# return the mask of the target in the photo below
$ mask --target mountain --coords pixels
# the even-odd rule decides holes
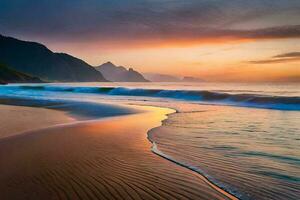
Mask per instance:
[[[96,70],[91,66],[85,62],[79,59],[64,53],[55,53],[51,51],[43,45],[35,42],[22,41],[11,37],[7,37],[0,35],[0,62],[12,67],[14,70],[25,73],[32,76],[38,77],[46,81],[69,82],[87,82],[106,81],[100,72]]]
[[[184,77],[183,76],[182,82],[203,82],[203,80],[199,78],[191,77],[186,77],[188,76]]]
[[[143,73],[144,77],[152,82],[203,82],[203,80],[199,78],[191,77],[183,77],[183,78],[175,76],[165,74],[153,73]]]
[[[110,81],[117,82],[149,82],[143,76],[143,75],[136,71],[131,68],[128,69],[128,71],[125,67],[121,66],[117,66],[110,62],[108,62],[94,68],[98,70],[98,71],[102,73],[105,78]]]
[[[33,77],[23,73],[17,71],[9,68],[6,66],[2,64],[0,64],[0,84],[13,83],[40,83],[42,82],[39,78]]]
[[[152,82],[179,82],[182,80],[178,77],[164,74],[150,73],[143,73],[144,77],[148,80]]]

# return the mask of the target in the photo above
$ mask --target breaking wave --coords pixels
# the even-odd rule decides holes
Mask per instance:
[[[103,87],[63,86],[39,85],[35,86],[31,85],[21,85],[17,86],[4,86],[0,89],[23,90],[32,90],[60,92],[85,93],[88,93],[104,95],[127,96],[152,97],[162,98],[166,98],[203,103],[216,104],[238,106],[250,107],[263,108],[273,109],[288,110],[300,110],[300,97],[296,96],[272,96],[268,95],[248,94],[234,94],[211,91],[199,90],[174,90],[152,89],[129,88],[123,87]]]

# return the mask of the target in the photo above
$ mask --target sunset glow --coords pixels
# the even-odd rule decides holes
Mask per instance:
[[[11,6],[4,1],[0,3],[0,16],[2,20],[0,26],[1,33],[18,37],[22,39],[38,41],[45,44],[52,50],[58,52],[65,52],[80,58],[95,66],[110,60],[119,65],[131,67],[142,72],[162,73],[180,76],[196,76],[208,81],[239,81],[243,82],[252,81],[289,81],[296,82],[300,81],[300,56],[296,55],[292,58],[271,59],[279,55],[296,52],[300,52],[300,34],[299,15],[300,5],[298,1],[281,1],[277,2],[256,0],[249,2],[239,1],[235,3],[221,0],[215,1],[190,1],[184,2],[175,0],[171,2],[167,1],[146,1],[142,3],[136,1],[93,1],[93,5],[79,1],[56,1],[50,4],[30,1],[24,5],[20,2],[24,11],[16,19],[14,13],[18,12],[17,6]],[[42,17],[38,16],[43,11]]]

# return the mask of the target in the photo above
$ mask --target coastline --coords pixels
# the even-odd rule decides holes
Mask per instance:
[[[154,127],[160,126],[166,115],[174,111],[169,109],[146,106],[128,106],[144,112],[122,116],[84,122],[33,131],[27,134],[0,140],[0,159],[2,172],[0,189],[2,194],[9,199],[14,198],[22,194],[28,194],[22,198],[45,198],[50,196],[55,199],[63,197],[67,198],[69,194],[75,198],[93,199],[87,196],[107,198],[112,197],[120,199],[122,192],[130,191],[127,195],[139,200],[141,196],[146,196],[146,199],[171,198],[193,199],[197,198],[206,199],[231,199],[218,191],[194,173],[171,162],[161,158],[151,152],[151,144],[147,138],[147,132]],[[77,194],[75,190],[64,184],[70,181],[78,187],[84,187],[88,193]],[[62,182],[48,173],[66,173]],[[110,174],[111,175],[96,181],[94,173],[103,175]],[[43,185],[54,181],[56,186]],[[82,184],[74,179],[80,175]],[[141,186],[136,185],[136,180],[140,181]],[[71,165],[74,167],[66,169],[66,165]],[[30,166],[24,164],[24,159]],[[140,177],[145,176],[145,181]],[[39,184],[34,183],[39,179]],[[110,191],[109,195],[104,193]],[[26,173],[21,173],[24,169]],[[29,180],[24,182],[20,180]],[[84,156],[81,151],[85,152]]]
[[[160,150],[155,142],[152,137],[153,132],[154,132],[162,126],[164,125],[164,124],[171,115],[179,112],[178,108],[177,108],[173,104],[173,106],[161,104],[161,103],[157,105],[155,103],[151,105],[139,104],[137,105],[141,106],[156,107],[168,109],[172,110],[174,111],[167,114],[166,115],[166,119],[162,120],[160,126],[151,128],[147,133],[147,137],[149,141],[152,145],[151,150],[154,154],[179,166],[189,170],[191,173],[198,177],[203,181],[205,182],[214,189],[222,194],[232,200],[238,200],[240,197],[232,192],[228,191],[229,190],[223,187],[222,187],[213,181],[208,178],[204,173],[199,170],[192,167],[184,163],[180,162],[161,151]],[[189,111],[192,112],[194,111]],[[198,112],[200,111],[195,111]]]
[[[167,114],[166,115],[166,119],[162,120],[160,126],[149,129],[147,133],[147,137],[149,141],[152,145],[151,150],[154,154],[179,166],[184,168],[190,170],[191,173],[198,177],[205,182],[214,189],[222,194],[232,200],[236,200],[240,199],[239,195],[234,193],[223,187],[213,181],[204,173],[200,170],[192,167],[182,162],[178,161],[170,156],[161,151],[155,141],[152,137],[153,132],[154,132],[162,126],[164,125],[168,118],[170,116],[179,112],[178,108],[177,108],[173,104],[173,106],[161,104],[155,105],[156,104],[149,105],[139,104],[139,106],[146,106],[164,108],[169,109],[174,111]],[[192,112],[194,111],[189,111]],[[195,111],[198,112],[200,111]]]

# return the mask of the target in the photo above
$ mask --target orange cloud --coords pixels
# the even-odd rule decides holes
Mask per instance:
[[[282,63],[295,62],[300,61],[300,52],[290,52],[288,53],[282,54],[274,56],[268,59],[263,60],[249,61],[249,63],[254,64],[271,64]]]

